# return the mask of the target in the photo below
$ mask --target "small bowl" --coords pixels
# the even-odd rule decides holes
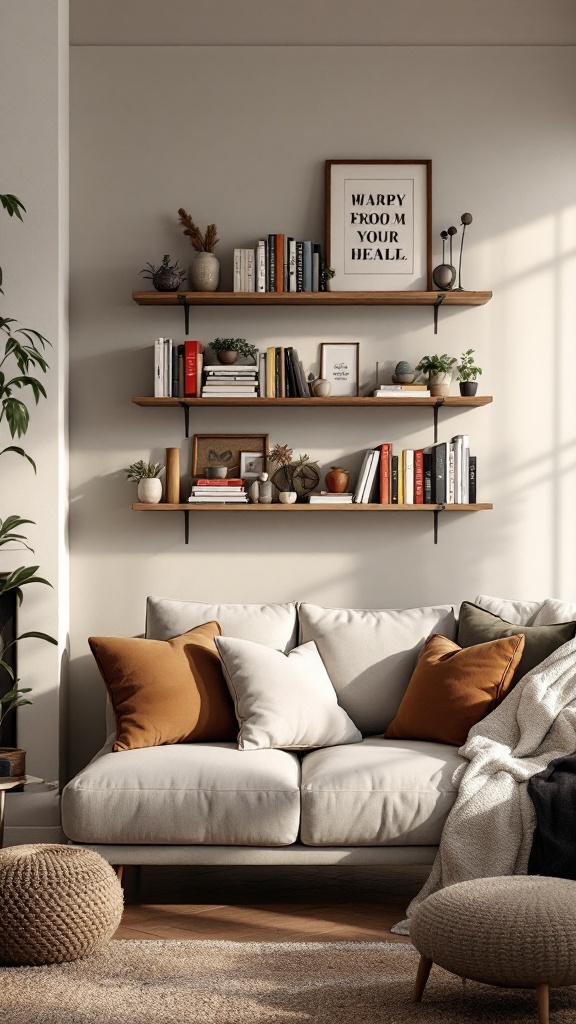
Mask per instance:
[[[222,479],[226,478],[227,474],[227,467],[209,466],[211,467],[205,467],[205,470],[204,470],[206,478],[218,479]]]
[[[297,499],[297,492],[293,491],[285,491],[283,492],[279,492],[278,498],[280,503],[285,504],[294,504]]]

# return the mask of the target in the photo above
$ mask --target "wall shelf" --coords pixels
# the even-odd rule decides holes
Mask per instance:
[[[133,404],[143,407],[169,408],[186,407],[250,407],[263,408],[286,407],[321,407],[325,409],[341,407],[367,408],[374,407],[453,407],[476,407],[488,405],[493,401],[492,396],[481,395],[472,397],[449,396],[444,398],[396,398],[362,397],[302,398],[259,398],[255,397],[209,398],[157,398],[146,396],[137,396],[132,398]]]

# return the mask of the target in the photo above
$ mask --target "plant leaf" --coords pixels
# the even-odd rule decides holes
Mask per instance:
[[[34,461],[21,447],[15,446],[8,446],[0,451],[0,456],[5,453],[9,452],[13,452],[18,454],[27,460],[32,466],[36,473],[36,465]]]

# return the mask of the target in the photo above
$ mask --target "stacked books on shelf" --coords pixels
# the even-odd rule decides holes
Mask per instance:
[[[174,343],[172,338],[157,338],[154,345],[154,397],[167,398],[199,397],[201,387],[204,346],[198,341],[190,340],[183,343]]]
[[[308,241],[299,241],[282,233],[269,235],[258,242],[255,248],[234,248],[234,292],[317,292],[323,290],[323,265],[321,245]]]
[[[338,493],[322,491],[320,493],[309,495],[309,504],[326,504],[330,505],[339,504],[353,504],[354,496],[353,492]]]
[[[220,479],[210,478],[194,478],[191,490],[191,494],[188,500],[189,504],[246,504],[248,499],[243,480],[239,478]]]
[[[373,397],[400,398],[426,398],[431,397],[431,392],[425,385],[413,384],[392,384],[390,385],[379,385],[377,389],[373,392]]]
[[[266,352],[261,352],[259,359],[259,379],[260,397],[277,398],[309,398],[311,394],[302,363],[293,347],[272,347],[267,348]]]
[[[217,364],[204,367],[204,382],[201,394],[202,398],[219,397],[225,398],[240,397],[249,398],[258,396],[258,367],[254,365],[226,365]]]
[[[404,449],[394,455],[392,443],[385,443],[365,453],[354,496],[355,503],[406,504],[475,504],[477,500],[477,458],[470,455],[469,435],[456,435],[448,442],[439,442],[421,449]]]

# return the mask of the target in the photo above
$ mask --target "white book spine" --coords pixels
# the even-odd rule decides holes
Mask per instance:
[[[260,397],[266,397],[266,352],[260,352],[259,357],[259,393]]]
[[[462,500],[465,505],[469,502],[469,462],[470,454],[469,435],[463,435],[462,440],[463,448],[462,471]]]
[[[173,339],[170,338],[166,340],[166,375],[164,391],[165,389],[165,397],[172,397],[172,381],[173,359]]]
[[[253,249],[246,249],[246,290],[249,292],[255,292],[255,253]]]
[[[164,338],[159,338],[155,340],[154,349],[154,398],[163,397],[164,377],[164,367],[163,363],[164,357]]]
[[[257,250],[256,288],[257,292],[266,292],[266,244],[264,240],[259,240]]]
[[[362,466],[359,474],[357,486],[354,495],[354,502],[359,503],[361,502],[361,498],[365,487],[367,476],[368,468],[371,461],[371,455],[374,454],[370,451],[367,451],[364,456]]]
[[[245,293],[246,289],[246,250],[242,248],[240,251],[240,291]]]
[[[414,450],[406,448],[404,458],[404,467],[405,471],[404,488],[404,504],[414,504]]]
[[[317,293],[320,289],[319,287],[320,279],[320,258],[319,253],[313,251],[312,258],[312,291]]]
[[[361,503],[365,504],[369,503],[379,462],[380,454],[379,450],[371,452],[371,457],[368,469],[367,478],[361,499]]]
[[[462,483],[463,479],[462,472],[462,461],[463,457],[462,442],[462,437],[457,435],[451,440],[454,447],[454,501],[457,505],[462,503]]]
[[[241,252],[239,248],[234,248],[234,292],[241,292]]]
[[[455,473],[455,454],[456,444],[453,442],[448,445],[448,468],[447,491],[447,503],[451,504],[455,503],[456,488]]]
[[[296,292],[297,288],[296,281],[296,240],[291,238],[289,241],[288,262],[288,292]]]

